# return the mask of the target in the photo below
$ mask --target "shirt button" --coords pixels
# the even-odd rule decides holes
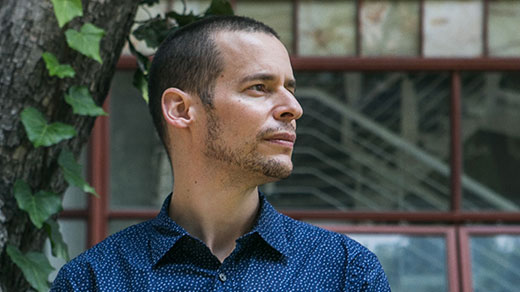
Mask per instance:
[[[227,276],[223,273],[220,273],[218,276],[221,281],[224,282],[227,280]]]

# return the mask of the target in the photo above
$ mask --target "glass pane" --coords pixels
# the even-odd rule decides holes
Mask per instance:
[[[520,25],[520,2],[515,0],[496,0],[494,1],[489,1],[489,22],[488,27],[489,49],[489,54],[495,56],[520,56],[520,35],[519,31]]]
[[[299,1],[298,20],[298,51],[299,55],[314,55],[319,56],[342,55],[355,55],[356,41],[356,16],[355,1],[349,1],[329,0],[321,1],[304,0]]]
[[[514,211],[520,210],[520,181],[517,176],[520,165],[520,74],[516,73],[467,73],[462,76],[462,132],[464,168],[465,178],[463,207],[471,210],[484,209],[490,209]]]
[[[497,292],[506,292],[517,291],[520,286],[520,235],[498,235],[496,236],[472,236],[470,241],[471,251],[472,273],[473,288],[475,292],[486,292],[490,291]]]
[[[403,0],[395,1],[379,1],[371,0],[369,1],[364,1],[361,9],[362,54],[370,56],[389,55],[393,55],[414,56],[418,55],[419,27],[419,5],[418,1]]]
[[[450,83],[449,74],[429,73],[327,73],[296,72],[296,78],[299,85],[296,94],[304,110],[304,115],[298,122],[298,137],[293,156],[294,166],[293,174],[289,179],[264,186],[263,190],[270,195],[271,202],[282,209],[388,210],[448,210],[450,201],[449,180],[449,105]]]
[[[85,221],[81,220],[66,220],[60,219],[58,221],[63,238],[68,247],[69,255],[72,260],[74,258],[87,249],[87,225]],[[57,274],[60,268],[66,263],[64,259],[52,257],[51,254],[50,242],[47,240],[45,248],[45,252],[48,258],[50,263],[55,269],[49,276],[49,281],[53,281]]]
[[[111,110],[110,117],[110,204],[111,209],[132,208],[149,208],[158,209],[162,204],[163,200],[172,190],[171,172],[170,165],[165,150],[157,135],[146,103],[132,84],[132,78],[133,72],[125,71],[118,71],[114,77],[111,90],[110,105]]]
[[[349,236],[364,245],[376,254],[382,265],[388,278],[392,291],[408,291],[435,292],[448,291],[446,243],[444,237],[427,236],[385,235],[349,234]]]
[[[119,231],[131,226],[142,222],[146,220],[110,220],[109,223],[109,235],[111,235]]]
[[[293,47],[293,35],[292,31],[293,15],[293,8],[292,1],[284,0],[286,1],[257,1],[248,0],[244,1],[237,1],[235,10],[235,14],[240,15],[247,16],[263,22],[273,28],[279,35],[281,40],[284,44],[289,52],[291,52]]]
[[[458,0],[448,1],[426,0],[424,10],[424,55],[430,57],[463,57],[478,56],[482,54],[482,33],[483,5],[481,0]]]
[[[85,209],[87,206],[87,197],[91,194],[87,194],[77,187],[73,186],[69,186],[66,190],[64,194],[63,201],[63,209]],[[83,177],[86,178],[87,176],[87,154],[86,147],[84,147],[79,158],[79,162],[83,168]]]

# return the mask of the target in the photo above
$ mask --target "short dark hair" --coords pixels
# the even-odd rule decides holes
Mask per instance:
[[[224,65],[217,47],[214,37],[217,32],[226,31],[262,32],[273,36],[279,39],[277,33],[270,27],[260,22],[250,18],[239,16],[212,16],[185,26],[171,33],[163,42],[155,54],[149,73],[149,108],[157,131],[163,143],[168,151],[168,144],[162,112],[161,100],[163,92],[168,88],[175,87],[192,94],[197,94],[208,109],[213,109],[213,91],[216,79],[223,70]]]

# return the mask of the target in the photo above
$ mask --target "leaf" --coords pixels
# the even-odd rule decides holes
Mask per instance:
[[[77,163],[72,152],[66,149],[63,149],[60,154],[58,158],[58,163],[63,172],[66,181],[70,184],[78,187],[84,191],[92,194],[96,196],[100,196],[96,192],[94,188],[87,183],[83,178],[82,173],[82,169],[81,165]]]
[[[145,4],[149,6],[152,6],[160,2],[158,1],[160,0],[141,0],[140,4],[138,5],[145,5]]]
[[[128,39],[127,37],[127,43],[128,43],[131,54],[135,56],[136,57],[138,66],[141,71],[146,75],[148,74],[148,71],[151,65],[150,59],[136,50],[129,37]]]
[[[150,60],[145,56],[136,50],[129,38],[127,38],[127,43],[128,41],[130,52],[137,58],[138,67],[134,74],[133,79],[133,85],[141,92],[142,96],[146,103],[148,103],[148,81],[147,77],[149,68],[150,68],[151,64]]]
[[[50,146],[56,144],[61,141],[67,139],[74,137],[76,134],[74,127],[58,122],[48,124],[44,117],[37,109],[28,106],[21,114],[21,119],[29,139],[35,147],[44,146]]]
[[[205,11],[205,16],[214,15],[233,15],[234,13],[231,4],[226,0],[212,0],[209,8]]]
[[[107,115],[105,111],[95,103],[87,87],[83,86],[72,86],[68,92],[65,96],[65,100],[68,104],[72,106],[74,113],[80,115],[94,116]]]
[[[74,18],[78,16],[82,16],[83,14],[82,5],[81,0],[51,0],[53,5],[56,17],[60,28],[64,26],[67,23]]]
[[[180,28],[181,27],[201,19],[203,17],[196,15],[195,16],[191,10],[189,14],[180,14],[174,11],[173,11],[166,13],[166,16],[175,20]]]
[[[53,219],[49,219],[44,223],[44,227],[49,237],[51,243],[52,251],[52,256],[59,257],[64,259],[68,262],[70,260],[68,252],[68,246],[64,241],[61,233],[59,228],[59,224]]]
[[[39,252],[29,252],[24,255],[16,246],[9,244],[6,249],[7,253],[11,259],[22,271],[26,279],[33,288],[40,292],[45,292],[49,291],[49,284],[47,281],[49,274],[55,269],[49,264],[48,260],[44,254]]]
[[[62,79],[66,77],[73,77],[75,76],[75,72],[73,68],[69,65],[67,64],[62,65],[52,53],[46,52],[41,55],[42,56],[45,62],[47,70],[49,71],[50,76],[57,76]]]
[[[14,187],[14,195],[19,208],[27,212],[32,222],[37,228],[41,228],[43,223],[52,215],[57,213],[62,210],[61,200],[60,196],[52,192],[40,191],[33,195],[29,186],[22,180],[16,180]]]
[[[136,29],[131,33],[139,40],[144,40],[147,46],[151,48],[157,48],[161,43],[167,36],[169,34],[170,26],[168,23],[166,18],[161,18],[159,15],[146,21],[142,24]]]
[[[85,23],[81,28],[79,32],[73,29],[69,29],[65,32],[67,43],[70,47],[86,56],[87,56],[97,61],[102,65],[102,60],[99,53],[100,47],[100,42],[105,33],[103,29],[99,28],[94,25],[90,23]]]
[[[146,77],[141,70],[140,71],[139,69],[135,71],[133,78],[133,85],[140,91],[143,98],[148,105],[149,100],[148,89],[148,81]]]

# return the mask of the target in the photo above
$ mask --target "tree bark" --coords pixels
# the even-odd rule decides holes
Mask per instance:
[[[84,16],[73,20],[62,29],[59,28],[50,0],[1,0],[0,5],[0,291],[27,291],[29,287],[20,270],[12,263],[4,249],[8,243],[19,247],[21,251],[40,250],[46,237],[45,233],[33,226],[25,212],[18,209],[12,190],[14,183],[17,179],[23,179],[35,190],[47,190],[62,194],[66,186],[56,161],[61,149],[67,146],[77,156],[88,138],[95,118],[73,115],[71,107],[64,102],[64,94],[71,85],[87,85],[97,103],[101,105],[107,95],[116,64],[131,26],[140,0],[82,0]],[[79,134],[75,137],[53,146],[34,148],[28,139],[20,119],[20,112],[27,106],[35,107],[43,113],[49,122],[58,121],[73,125]],[[102,65],[82,55],[68,47],[65,40],[64,31],[69,28],[79,29],[84,22],[89,22],[104,29],[106,33],[101,42]],[[54,53],[60,62],[72,65],[77,75],[73,78],[60,79],[49,76],[41,55],[45,50]]]

